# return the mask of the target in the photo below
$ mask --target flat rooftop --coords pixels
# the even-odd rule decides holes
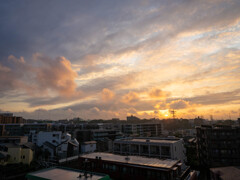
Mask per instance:
[[[227,167],[211,168],[210,171],[216,174],[219,174],[221,179],[224,180],[234,180],[238,177],[240,177],[240,167],[229,166]]]
[[[86,142],[83,142],[81,143],[86,145],[89,144],[96,144],[98,142],[94,141],[84,141]]]
[[[171,160],[169,159],[163,160],[155,158],[149,158],[138,156],[128,156],[130,160],[126,160],[126,158],[127,156],[118,155],[110,153],[104,153],[96,152],[94,153],[86,154],[79,157],[90,159],[96,159],[96,157],[101,157],[102,160],[115,162],[126,163],[128,164],[146,166],[154,168],[166,168],[168,169],[173,167],[178,163],[181,161],[177,160]]]
[[[52,168],[44,169],[42,170],[30,173],[29,172],[26,176],[27,179],[34,180],[38,179],[45,180],[86,180],[86,179],[83,175],[84,174],[83,171],[74,169],[59,167],[54,167]],[[109,176],[104,174],[97,173],[93,173],[92,176],[93,177],[88,177],[87,179],[92,180],[100,180],[104,178],[105,180],[109,179]],[[80,173],[81,175],[83,176],[79,177]],[[88,175],[89,176],[90,176],[89,172]]]
[[[161,143],[172,144],[177,142],[180,140],[176,140],[160,139],[122,139],[114,141],[116,142],[120,142],[122,141],[127,142],[131,142],[135,143],[133,142],[140,143],[138,142],[143,143]]]
[[[28,138],[28,136],[0,136],[0,139],[5,139],[6,138],[10,139],[21,138]]]

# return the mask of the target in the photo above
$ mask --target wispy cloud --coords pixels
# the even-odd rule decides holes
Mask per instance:
[[[84,116],[84,118],[104,118],[119,117],[123,118],[127,115],[134,114],[141,117],[163,116],[171,109],[177,109],[179,116],[192,117],[198,114],[213,114],[217,108],[224,109],[225,114],[232,112],[236,119],[239,103],[240,69],[240,2],[236,0],[171,1],[151,1],[139,0],[113,2],[108,0],[100,1],[73,1],[54,1],[18,2],[5,2],[0,5],[1,26],[0,31],[1,36],[0,47],[0,85],[0,109],[15,111],[27,117],[36,117],[37,114],[47,118],[50,113],[52,119],[62,118],[65,113],[67,118],[74,116]]]

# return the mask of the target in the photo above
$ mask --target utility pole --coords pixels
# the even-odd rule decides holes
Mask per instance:
[[[176,111],[174,109],[169,112],[173,115],[172,116],[174,120],[175,118]]]

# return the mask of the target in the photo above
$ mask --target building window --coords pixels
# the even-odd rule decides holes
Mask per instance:
[[[162,146],[161,149],[161,155],[166,156],[170,156],[170,147],[168,146]]]

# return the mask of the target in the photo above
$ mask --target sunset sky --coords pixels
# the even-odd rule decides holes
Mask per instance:
[[[203,116],[209,119],[210,115],[215,119],[238,119],[240,111],[240,0],[176,0],[154,1],[142,0],[120,1],[106,0],[76,1],[42,0],[36,1],[26,0],[18,1],[0,1],[0,112],[8,111],[25,118],[44,119],[60,119],[78,117],[85,119],[101,118],[106,119],[116,118],[125,119],[127,115],[135,115],[141,118],[166,118],[170,117],[169,110],[175,109],[177,118],[194,118],[198,116]]]

